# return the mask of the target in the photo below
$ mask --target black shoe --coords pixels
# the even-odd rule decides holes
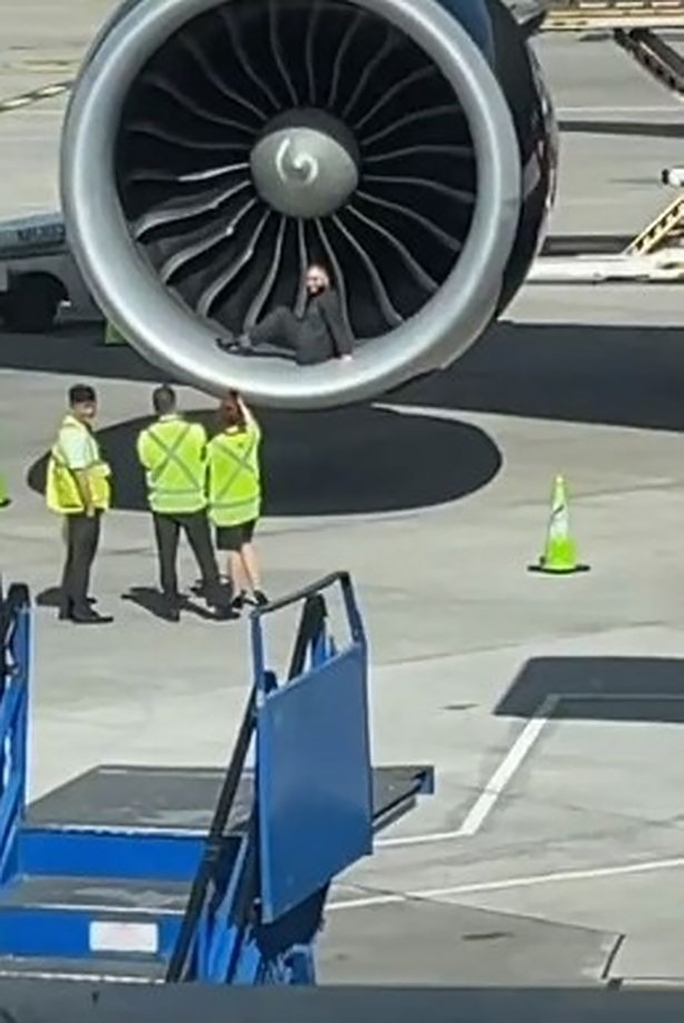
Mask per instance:
[[[71,612],[70,620],[76,624],[108,624],[114,621],[113,616],[102,615],[88,608],[87,610],[77,612],[75,611]]]
[[[217,620],[224,621],[231,620],[235,620],[239,618],[239,613],[230,605],[224,605],[216,606],[212,608],[214,616]]]
[[[241,349],[240,339],[231,334],[229,336],[217,337],[216,342],[217,347],[223,351],[230,352],[239,352]]]
[[[248,334],[242,334],[237,337],[233,337],[229,339],[225,339],[221,338],[217,339],[217,345],[222,350],[230,353],[239,354],[246,354],[254,352],[254,345]]]
[[[267,596],[262,590],[255,590],[253,596],[254,602],[256,606],[261,607],[265,606],[270,602]]]
[[[62,621],[72,620],[73,616],[73,605],[69,603],[60,607],[58,615],[58,619]],[[98,603],[97,598],[89,597],[85,599],[89,609]]]
[[[246,594],[242,591],[234,596],[231,602],[231,607],[233,610],[238,612],[242,610],[245,604],[246,598]]]
[[[183,602],[182,596],[178,593],[162,593],[159,609],[159,614],[163,619],[174,623],[178,623],[181,617],[180,613]]]

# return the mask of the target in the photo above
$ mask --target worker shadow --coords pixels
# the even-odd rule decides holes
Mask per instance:
[[[258,411],[264,438],[262,448],[263,514],[271,516],[346,515],[402,511],[443,504],[465,497],[491,483],[503,464],[500,449],[481,428],[461,422],[426,416],[414,416],[366,405],[329,411],[297,414],[270,410]],[[120,423],[97,434],[113,472],[113,507],[130,511],[147,510],[144,476],[135,456],[136,436],[151,420],[147,417]],[[47,458],[45,453],[28,471],[28,484],[36,492],[44,493]],[[202,422],[210,433],[216,428],[213,412],[189,413],[189,418]]]
[[[154,587],[138,586],[133,586],[120,596],[123,601],[133,603],[150,614],[162,620],[169,620],[162,592]],[[227,615],[221,615],[204,607],[186,595],[181,594],[181,598],[179,602],[179,610],[181,614],[191,614],[205,621],[219,621],[223,622],[231,618],[237,618],[237,614]]]
[[[133,603],[160,620],[168,620],[168,614],[162,592],[152,587],[134,586],[120,596],[123,601]],[[182,594],[179,609],[181,614],[191,614],[205,621],[225,621],[239,616],[236,614],[218,614],[201,605],[188,596]],[[35,603],[37,607],[56,608],[60,607],[61,587],[56,585],[44,589],[35,596]],[[96,604],[96,599],[90,602]]]
[[[57,585],[48,587],[35,595],[35,603],[37,607],[58,608],[60,604],[61,592],[60,586]]]
[[[529,719],[535,716],[571,720],[684,723],[684,659],[663,657],[580,656],[576,657],[541,657],[528,660],[494,710],[495,716]]]

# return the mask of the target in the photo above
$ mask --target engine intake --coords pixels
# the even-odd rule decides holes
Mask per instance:
[[[514,20],[496,0],[330,0],[129,0],[102,32],[85,63],[70,102],[63,136],[62,193],[70,243],[94,295],[107,315],[150,361],[211,394],[235,386],[265,405],[302,408],[333,406],[369,397],[452,361],[479,336],[519,287],[538,245],[551,193],[555,151],[551,108],[538,69]],[[312,261],[329,265],[357,346],[353,363],[300,367],[285,358],[228,356],[216,347],[216,337],[248,328],[279,304],[302,311],[304,268]]]

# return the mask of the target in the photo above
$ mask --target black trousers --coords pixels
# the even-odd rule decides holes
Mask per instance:
[[[225,600],[213,549],[207,516],[205,510],[192,513],[164,514],[154,512],[153,517],[158,552],[161,589],[168,600],[175,602],[178,598],[177,556],[181,529],[186,536],[200,570],[203,586],[210,603],[223,605]]]
[[[273,310],[258,324],[249,330],[248,335],[254,346],[265,343],[280,347],[284,346],[294,351],[298,363],[302,365],[317,363],[323,361],[328,357],[327,353],[313,349],[309,338],[305,338],[301,323],[289,308],[281,306]]]
[[[67,550],[61,586],[61,610],[66,613],[89,613],[87,598],[91,571],[99,543],[101,526],[101,512],[96,512],[92,517],[82,514],[66,515],[66,542]]]

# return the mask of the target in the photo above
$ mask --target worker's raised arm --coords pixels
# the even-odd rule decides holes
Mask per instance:
[[[246,421],[249,425],[256,422],[255,417],[247,404],[241,395],[237,395],[237,399]]]

